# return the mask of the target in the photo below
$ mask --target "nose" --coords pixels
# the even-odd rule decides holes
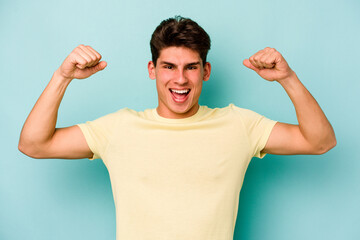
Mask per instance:
[[[185,85],[188,81],[187,77],[184,71],[179,71],[175,81],[177,83],[180,85]]]

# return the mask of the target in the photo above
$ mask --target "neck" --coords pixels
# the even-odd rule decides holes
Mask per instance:
[[[171,111],[171,110],[166,108],[164,109],[160,106],[157,107],[156,110],[159,116],[163,117],[164,118],[175,119],[179,119],[186,118],[190,117],[194,115],[198,112],[200,106],[198,105],[200,104],[195,104],[192,108],[185,112],[177,112]]]

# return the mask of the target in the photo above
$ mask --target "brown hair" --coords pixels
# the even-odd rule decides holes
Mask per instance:
[[[203,64],[206,63],[206,57],[211,45],[210,37],[209,36],[202,27],[192,20],[188,18],[184,18],[180,16],[175,16],[174,18],[170,18],[162,21],[158,27],[157,27],[152,35],[150,43],[151,50],[152,56],[152,60],[155,66],[161,50],[168,47],[176,46],[180,47],[181,46],[189,48],[199,53],[200,57],[202,60]]]

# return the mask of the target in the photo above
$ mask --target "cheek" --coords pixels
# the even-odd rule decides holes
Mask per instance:
[[[194,87],[193,90],[194,90],[193,92],[193,96],[196,98],[198,98],[200,95],[202,91],[202,81],[199,81],[193,84]]]
[[[192,76],[194,86],[198,87],[199,88],[200,86],[200,89],[203,83],[203,75],[198,73],[196,74],[193,75],[195,76]]]
[[[202,81],[204,77],[203,72],[199,70],[200,71],[192,72],[191,74],[191,78],[195,80],[197,82],[202,82]]]
[[[162,69],[160,70],[156,73],[156,77],[160,79],[165,82],[173,77],[173,75],[172,77],[173,73],[174,72],[170,71],[163,70]]]
[[[168,91],[168,87],[166,86],[168,86],[167,82],[169,82],[164,79],[164,78],[161,77],[156,79],[156,84],[157,92],[163,94],[161,95],[165,95]]]
[[[166,87],[167,79],[168,79],[167,76],[166,76],[163,74],[157,74],[156,77],[156,84],[158,89]]]

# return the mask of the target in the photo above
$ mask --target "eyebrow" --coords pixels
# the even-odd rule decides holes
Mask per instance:
[[[169,62],[163,61],[161,61],[160,64],[167,65],[176,65],[174,64]]]
[[[171,65],[172,66],[176,66],[176,64],[170,62],[162,61],[161,60],[160,64]],[[199,65],[200,65],[200,61],[196,62],[194,62],[186,64],[186,66]]]
[[[187,66],[192,65],[200,65],[200,61],[196,62],[195,62],[187,64]]]

